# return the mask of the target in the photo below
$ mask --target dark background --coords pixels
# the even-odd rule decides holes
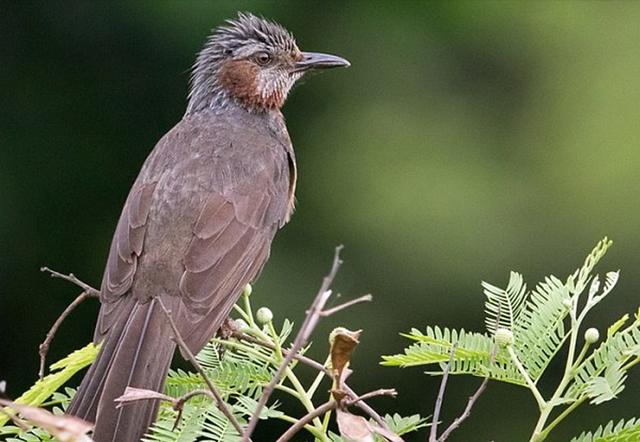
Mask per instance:
[[[483,330],[481,279],[505,286],[510,269],[522,271],[531,285],[550,272],[563,278],[575,269],[598,239],[608,234],[616,242],[600,270],[622,269],[620,285],[587,322],[602,329],[625,312],[635,311],[638,304],[640,156],[640,2],[277,2],[145,2],[27,2],[1,3],[0,24],[0,378],[7,380],[9,394],[15,397],[37,378],[37,347],[49,326],[78,292],[70,284],[49,279],[37,270],[43,265],[75,274],[98,287],[110,239],[129,187],[153,144],[183,116],[189,67],[211,28],[244,9],[275,19],[294,32],[302,49],[334,52],[349,58],[353,67],[309,78],[293,92],[284,110],[299,160],[298,210],[290,224],[278,235],[270,262],[255,289],[254,304],[271,306],[278,320],[287,317],[300,321],[331,261],[334,246],[343,243],[345,264],[334,287],[349,297],[372,292],[375,300],[324,321],[316,334],[315,356],[324,358],[328,330],[337,325],[364,329],[351,383],[359,392],[382,386],[397,386],[400,398],[375,400],[376,408],[391,412],[431,414],[439,380],[422,375],[422,370],[379,367],[379,355],[399,352],[406,343],[397,333],[434,324]],[[533,399],[525,389],[493,383],[453,441],[514,441],[527,439],[537,416]],[[637,415],[638,376],[633,372],[619,400],[582,409],[561,426],[550,440],[561,440],[610,420]],[[61,328],[49,355],[52,362],[90,340],[97,307],[94,300],[81,307]],[[451,380],[443,411],[446,422],[458,414],[480,380],[457,377]]]

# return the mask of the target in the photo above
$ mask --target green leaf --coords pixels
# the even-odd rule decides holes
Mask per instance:
[[[427,327],[425,334],[416,329],[412,329],[411,333],[402,335],[417,342],[405,349],[403,354],[384,356],[380,365],[406,367],[439,364],[440,370],[426,372],[432,375],[441,375],[444,365],[449,361],[451,348],[455,342],[457,345],[450,368],[450,374],[470,374],[475,376],[484,377],[488,375],[493,379],[524,386],[526,383],[504,350],[497,351],[493,364],[490,363],[494,349],[493,339],[485,334],[467,332],[463,330],[458,331],[446,328],[432,327]]]
[[[629,318],[629,314],[628,313],[624,315],[607,329],[607,336],[608,338],[614,335],[615,334],[625,325]]]
[[[563,282],[554,276],[549,276],[533,290],[516,322],[514,332],[515,345],[514,349],[532,379],[537,380],[543,373],[555,355],[561,347],[567,335],[567,331],[564,322],[569,313],[569,309],[566,302],[570,297],[569,289]]]
[[[618,363],[624,365],[624,363],[636,357],[634,352],[640,344],[640,322],[637,320],[624,330],[620,331],[609,337],[588,357],[577,367],[573,380],[565,396],[570,398],[577,399],[583,397],[588,394],[589,388],[592,384],[593,380],[601,376],[608,368],[613,366]],[[596,381],[595,382],[602,383],[602,381]]]
[[[585,387],[585,394],[591,399],[591,403],[597,405],[616,398],[619,393],[624,389],[624,383],[627,376],[626,371],[622,369],[622,364],[618,361],[606,367],[604,376],[601,376],[590,379]]]
[[[493,335],[498,327],[507,328],[513,332],[517,320],[523,308],[526,297],[526,285],[521,274],[515,272],[511,272],[508,284],[506,290],[494,286],[486,282],[482,282],[482,286],[486,297],[485,307],[486,317],[485,321],[488,332]]]
[[[31,388],[14,401],[15,403],[33,406],[39,406],[79,371],[92,363],[97,355],[99,348],[93,344],[88,344],[87,346],[73,352],[66,357],[49,366],[54,372],[37,381]],[[0,427],[2,427],[9,419],[3,412],[0,416]]]
[[[383,419],[390,429],[399,436],[416,431],[421,428],[427,427],[429,424],[427,423],[428,417],[422,417],[417,414],[404,417],[396,413],[392,415],[386,414]]]
[[[572,439],[571,442],[635,442],[640,440],[640,419],[635,418],[627,421],[621,420],[617,423],[610,421],[605,426],[601,426],[596,430],[592,432],[584,432],[579,436]]]

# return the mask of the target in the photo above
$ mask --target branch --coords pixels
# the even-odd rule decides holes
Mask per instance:
[[[352,306],[359,303],[365,302],[369,302],[373,299],[371,294],[368,294],[352,300],[351,300],[339,305],[329,309],[320,312],[320,316],[327,317],[335,313],[344,309]]]
[[[84,290],[82,291],[88,292],[88,297],[99,297],[100,293],[98,290],[80,280],[72,273],[66,275],[53,270],[45,266],[46,267],[41,267],[40,271],[43,272],[49,273],[52,278],[57,278],[65,280],[70,282],[78,286]]]
[[[429,442],[437,442],[437,429],[443,400],[450,369],[453,362],[455,351],[457,347],[457,343],[454,343],[451,348],[448,361],[444,368],[443,375],[442,379],[440,384],[439,391],[436,401],[432,421],[432,425],[430,429]]]
[[[281,380],[286,369],[300,349],[305,346],[322,313],[324,306],[331,295],[330,287],[342,263],[340,259],[340,253],[342,246],[336,247],[332,267],[328,275],[324,278],[320,288],[290,349],[286,356],[285,356],[269,384],[264,389],[259,401],[242,438],[242,442],[247,442],[255,429],[257,425],[260,415],[275,387]]]
[[[438,440],[438,442],[444,442],[450,436],[452,432],[459,428],[462,423],[470,416],[472,409],[475,403],[486,388],[489,380],[489,376],[486,376],[476,391],[473,395],[469,397],[467,404],[463,413],[452,422],[449,426],[442,434]]]
[[[444,442],[450,436],[452,432],[459,428],[462,423],[468,418],[475,403],[486,388],[490,378],[490,371],[488,371],[486,376],[474,394],[468,398],[467,404],[462,414],[455,419],[447,428],[443,433],[438,440],[438,442]],[[494,346],[489,362],[489,368],[494,363],[497,351],[497,346]]]
[[[82,288],[83,292],[75,298],[73,302],[67,306],[51,327],[47,333],[44,341],[39,346],[40,365],[38,375],[41,380],[44,376],[46,358],[49,348],[59,328],[64,321],[72,312],[77,306],[87,299],[93,297],[99,297],[100,292],[91,286],[78,279],[73,273],[66,275],[60,273],[52,270],[47,267],[43,267],[39,270],[43,272],[48,272],[52,278],[58,278],[66,280]]]
[[[184,341],[170,313],[166,308],[160,298],[156,298],[158,301],[173,330],[176,343],[183,353],[202,377],[207,385],[216,402],[217,407],[226,417],[238,433],[239,435],[243,436],[243,440],[250,440],[249,437],[244,435],[244,431],[235,417],[231,412],[222,397],[213,384]]]
[[[325,374],[330,378],[333,377],[332,371],[319,362],[313,359],[298,353],[299,354],[294,354],[293,358],[314,369]],[[362,399],[354,404],[372,418],[375,422],[386,430],[391,431],[387,424],[381,416]],[[271,350],[275,350],[275,346],[272,344],[241,332],[237,331],[231,335],[237,339],[256,344],[262,346]],[[347,394],[352,397],[358,397],[357,393],[344,383],[342,387]],[[285,356],[290,353],[290,350],[280,349]]]
[[[316,418],[329,411],[337,408],[339,404],[336,400],[331,400],[316,408],[300,419],[285,432],[276,442],[284,442],[288,441],[306,425]],[[383,395],[393,396],[397,395],[395,389],[379,389],[348,400],[344,401],[344,405],[348,406],[359,403],[364,400],[370,398]]]

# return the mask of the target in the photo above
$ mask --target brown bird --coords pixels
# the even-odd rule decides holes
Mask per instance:
[[[299,51],[292,35],[278,24],[250,14],[240,14],[237,18],[214,30],[198,56],[193,69],[187,110],[182,120],[159,141],[145,162],[130,191],[114,234],[101,286],[101,306],[94,337],[102,345],[98,357],[86,375],[68,410],[70,414],[95,422],[94,439],[98,442],[134,442],[140,440],[157,415],[157,401],[146,401],[116,409],[114,399],[122,395],[127,385],[161,391],[175,350],[171,329],[158,300],[169,309],[190,351],[196,353],[211,339],[229,313],[245,285],[255,280],[268,258],[275,233],[288,221],[293,211],[296,180],[295,154],[280,109],[294,83],[310,70],[349,66],[347,61],[337,56]]]

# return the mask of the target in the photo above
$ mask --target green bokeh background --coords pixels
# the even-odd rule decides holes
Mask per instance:
[[[324,358],[326,333],[337,324],[365,330],[353,364],[352,386],[360,391],[381,386],[397,386],[400,398],[373,401],[379,410],[431,414],[439,380],[422,375],[421,370],[379,367],[379,355],[399,352],[406,342],[397,333],[430,324],[483,329],[481,279],[505,286],[509,270],[520,270],[531,284],[550,272],[563,277],[577,267],[596,241],[606,234],[616,241],[601,270],[622,269],[620,286],[588,323],[601,328],[638,306],[640,193],[640,2],[194,2],[16,2],[0,7],[0,331],[1,335],[0,378],[8,381],[8,393],[15,397],[36,379],[38,342],[78,290],[63,282],[51,280],[38,272],[41,265],[72,272],[98,286],[111,235],[131,182],[154,143],[181,118],[184,111],[189,67],[210,29],[244,9],[278,20],[295,33],[302,49],[339,53],[352,61],[352,68],[309,78],[291,94],[284,111],[299,160],[298,211],[274,243],[271,259],[255,289],[255,306],[270,305],[277,318],[301,319],[331,261],[334,246],[343,243],[345,264],[334,287],[347,296],[373,292],[374,303],[357,307],[324,321],[316,333],[315,356]],[[493,383],[465,425],[450,441],[525,441],[534,425],[535,405],[526,390]],[[559,441],[609,420],[637,416],[640,375],[632,373],[620,400],[579,410],[550,439]],[[50,353],[53,361],[90,340],[98,303],[92,302],[82,306],[62,327]],[[444,419],[448,421],[460,412],[478,379],[453,378],[445,400]]]

